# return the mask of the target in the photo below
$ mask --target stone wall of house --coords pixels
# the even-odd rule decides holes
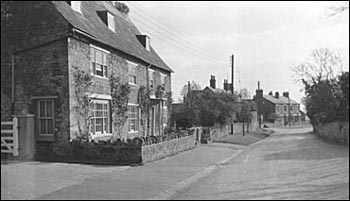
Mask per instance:
[[[90,44],[100,47],[110,52],[110,58],[108,68],[109,75],[113,74],[121,78],[122,82],[126,84],[128,83],[128,66],[127,61],[129,61],[137,64],[136,71],[136,86],[130,84],[130,91],[128,103],[135,105],[139,105],[138,96],[139,90],[141,86],[147,86],[147,66],[142,62],[121,52],[116,51],[100,44],[97,44],[83,37],[76,36],[68,38],[68,55],[70,76],[69,77],[70,83],[74,82],[73,76],[74,66],[83,69],[90,74],[92,74],[90,54]],[[71,83],[69,91],[70,97],[70,110],[73,114],[70,116],[71,128],[71,138],[75,138],[78,133],[78,129],[77,125],[78,119],[74,112],[74,108],[77,104],[73,86]],[[106,95],[110,95],[110,87],[108,78],[104,78],[96,76],[93,76],[93,80],[92,93]],[[123,139],[130,139],[143,136],[145,132],[143,126],[139,125],[139,132],[128,133],[128,124],[126,121],[121,134],[117,136]],[[165,79],[165,92],[171,92],[171,82],[170,73],[163,71],[163,73],[167,75]],[[155,126],[160,127],[160,108],[157,104],[154,109],[156,119]],[[155,72],[155,86],[160,85],[160,70],[154,68]],[[160,133],[159,129],[155,129],[155,135],[159,135]],[[151,117],[151,110],[148,116]],[[168,119],[170,115],[170,112],[168,112]]]
[[[180,152],[194,148],[196,145],[196,135],[193,135],[189,136],[164,142],[156,144],[150,145],[142,146],[142,162],[148,162],[162,158],[174,155]]]
[[[55,108],[55,136],[43,140],[62,140],[69,139],[69,121],[68,80],[68,71],[67,66],[68,60],[67,43],[67,39],[62,39],[27,51],[26,50],[15,55],[15,82],[16,86],[15,91],[15,114],[34,114],[36,124],[38,114],[37,101],[43,99],[50,99],[54,100]],[[38,133],[37,128],[35,126],[35,133]]]
[[[315,126],[316,132],[317,135],[327,141],[335,143],[349,146],[349,122],[332,122],[334,123],[321,124],[317,126]]]
[[[18,2],[14,1],[9,4],[12,8],[11,23],[10,27],[2,26],[1,47],[1,92],[11,100],[12,58],[13,54],[15,57],[15,64],[16,72],[15,79],[22,78],[22,74],[19,74],[18,69],[22,68],[23,72],[29,76],[32,74],[36,75],[33,77],[26,77],[27,80],[32,79],[30,84],[32,87],[41,75],[45,75],[40,70],[57,65],[61,65],[61,58],[52,58],[56,55],[61,56],[66,53],[64,50],[61,54],[61,45],[55,50],[52,48],[56,42],[60,43],[67,34],[68,30],[68,24],[58,12],[51,2],[47,1],[28,2],[22,1]],[[35,67],[39,73],[35,73],[28,72],[34,69],[28,64],[38,64],[40,59],[44,59],[42,66],[36,65]],[[16,96],[17,102],[22,101],[22,105],[25,109],[21,112],[28,112],[28,107],[27,102],[23,102],[21,97]],[[46,49],[48,49],[47,58],[39,56],[39,57],[32,56],[41,50],[44,54]],[[7,104],[6,113],[11,112],[11,104]],[[36,49],[40,49],[32,55],[28,55],[29,52]],[[30,63],[23,63],[24,60]],[[26,90],[19,87],[19,90]],[[16,112],[18,112],[18,106]]]

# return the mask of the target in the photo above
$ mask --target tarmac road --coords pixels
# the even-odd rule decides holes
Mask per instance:
[[[232,159],[227,163],[207,176],[200,179],[185,189],[173,196],[172,199],[297,199],[301,200],[306,199],[349,199],[349,147],[340,146],[326,143],[314,135],[310,133],[311,128],[305,128],[301,129],[275,129],[275,134],[251,146],[236,157]]]

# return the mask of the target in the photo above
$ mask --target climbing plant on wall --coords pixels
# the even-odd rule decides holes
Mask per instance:
[[[141,120],[140,122],[143,129],[144,135],[145,137],[147,130],[147,124],[149,116],[149,109],[151,104],[150,95],[151,92],[144,86],[140,86],[138,93],[138,101],[141,112]]]
[[[74,107],[75,114],[76,114],[78,130],[79,135],[77,137],[87,140],[89,136],[89,129],[91,121],[90,120],[92,116],[91,100],[90,96],[92,83],[92,76],[88,73],[86,71],[82,70],[78,67],[73,67],[73,76],[74,80],[73,84],[74,86],[74,91],[76,99],[76,104]]]
[[[123,132],[123,128],[126,121],[128,117],[127,113],[128,109],[128,98],[130,91],[130,87],[128,84],[124,84],[119,77],[116,76],[112,74],[109,79],[110,86],[111,90],[111,98],[112,96],[111,105],[112,113],[113,135],[113,140],[116,140],[117,138],[121,138],[121,133]]]

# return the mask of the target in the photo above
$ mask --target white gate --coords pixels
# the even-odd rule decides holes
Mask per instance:
[[[7,122],[1,122],[1,153],[12,153],[14,157],[15,156],[18,156],[18,122],[17,118],[13,118],[13,121]],[[12,128],[7,128],[10,127]],[[4,126],[4,130],[3,128]]]

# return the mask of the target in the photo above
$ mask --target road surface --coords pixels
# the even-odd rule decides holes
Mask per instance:
[[[321,140],[313,134],[309,133],[311,129],[276,129],[275,134],[255,144],[244,150],[241,154],[229,161],[209,175],[202,178],[185,189],[173,196],[172,199],[300,199],[349,199],[349,147],[340,146],[326,143]]]

